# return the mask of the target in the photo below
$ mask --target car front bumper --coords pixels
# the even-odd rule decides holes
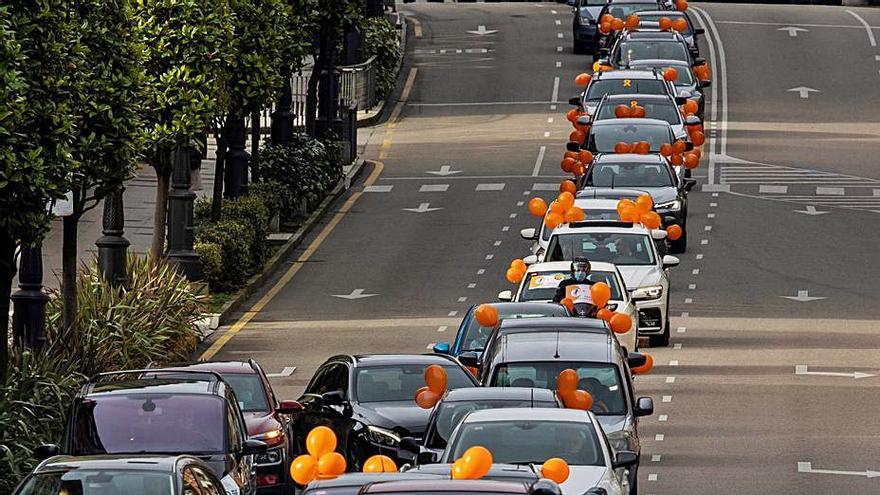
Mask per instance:
[[[665,328],[666,310],[667,305],[666,294],[658,299],[637,301],[636,306],[638,310],[638,335],[656,335],[664,333]]]

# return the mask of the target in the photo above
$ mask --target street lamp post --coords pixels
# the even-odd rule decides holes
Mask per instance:
[[[10,296],[13,303],[13,331],[14,347],[18,349],[25,347],[36,350],[42,349],[45,341],[45,307],[49,300],[48,295],[44,292],[42,283],[43,271],[41,245],[22,247],[19,264],[19,290]]]
[[[127,249],[131,243],[124,236],[124,211],[123,194],[124,188],[121,187],[110,193],[104,200],[103,221],[103,235],[95,243],[98,248],[98,266],[105,279],[114,286],[125,286],[128,280],[127,273]]]
[[[244,186],[247,181],[247,177],[249,162],[249,156],[245,149],[246,139],[246,135],[243,116],[232,115],[228,115],[227,120],[228,133],[227,140],[229,149],[226,155],[225,174],[224,178],[226,196],[230,198],[236,198],[244,194]]]
[[[294,115],[292,111],[292,92],[291,83],[292,75],[286,70],[283,76],[284,82],[280,96],[275,108],[271,115],[271,140],[274,145],[288,145],[292,142],[293,136],[293,127]]]
[[[196,194],[191,191],[190,184],[191,175],[190,158],[191,150],[189,146],[178,146],[173,153],[173,169],[171,187],[169,196],[168,233],[168,251],[167,258],[169,263],[175,266],[191,281],[202,279],[201,263],[198,256],[193,249],[194,235],[193,209]]]

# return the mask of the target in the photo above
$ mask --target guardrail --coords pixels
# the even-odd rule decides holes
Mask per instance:
[[[364,62],[356,65],[339,67],[341,73],[340,88],[341,98],[346,107],[355,107],[358,111],[371,109],[378,103],[377,92],[377,70],[375,61],[377,57],[373,56]]]

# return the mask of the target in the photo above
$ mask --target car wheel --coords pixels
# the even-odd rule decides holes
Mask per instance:
[[[668,347],[670,339],[670,325],[668,316],[667,316],[664,323],[665,327],[663,331],[660,335],[653,335],[649,337],[651,347]]]
[[[674,254],[680,254],[686,252],[687,246],[687,228],[683,224],[682,229],[682,234],[680,238],[674,241],[670,241],[670,252]]]

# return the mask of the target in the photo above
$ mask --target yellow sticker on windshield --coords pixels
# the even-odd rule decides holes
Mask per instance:
[[[637,107],[638,106],[638,102],[636,100],[632,100],[630,103],[630,107],[633,108]]]
[[[626,79],[624,80],[623,81],[623,86],[628,88],[632,85],[631,81],[632,80]]]

